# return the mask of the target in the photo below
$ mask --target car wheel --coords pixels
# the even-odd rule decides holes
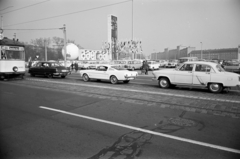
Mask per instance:
[[[123,83],[129,83],[131,81],[129,80],[125,80],[127,81],[123,81]]]
[[[61,76],[61,78],[65,78],[67,76]]]
[[[170,83],[168,79],[166,78],[160,78],[159,83],[159,87],[162,88],[169,88],[170,87]]]
[[[222,91],[223,90],[223,86],[221,84],[217,83],[210,83],[208,86],[209,91],[213,93],[218,93]]]
[[[86,82],[90,80],[89,76],[87,74],[83,74],[83,80]]]
[[[35,77],[35,74],[31,73],[30,75],[33,77]]]
[[[48,74],[47,78],[48,77],[49,78],[53,78],[53,75],[52,74]]]
[[[113,75],[113,76],[110,77],[110,80],[112,84],[117,84],[118,82],[118,81],[117,77]]]

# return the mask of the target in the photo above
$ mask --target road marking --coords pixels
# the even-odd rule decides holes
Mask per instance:
[[[115,122],[105,120],[88,116],[78,114],[65,111],[48,107],[43,106],[39,106],[39,108],[44,109],[61,113],[78,117],[95,121],[112,125],[121,127],[126,128],[133,130],[139,131],[150,134],[159,136],[176,140],[185,142],[202,146],[207,147],[208,147],[220,150],[231,152],[240,154],[240,150],[235,149],[222,146],[211,144],[199,141],[183,138],[171,135],[165,134],[162,133],[149,130],[136,127],[123,124]]]
[[[200,97],[188,95],[176,94],[160,92],[147,91],[143,90],[128,89],[122,88],[111,87],[95,85],[84,84],[76,83],[71,83],[55,81],[43,80],[30,79],[30,80],[37,81],[42,81],[52,83],[65,84],[72,85],[77,86],[75,85],[88,87],[101,88],[115,90],[119,90],[123,91],[134,92],[148,94],[160,95],[169,96],[181,97],[193,99],[194,98],[204,100],[216,101],[217,99],[217,101],[226,102],[236,103],[240,103],[240,101],[233,100],[229,100],[213,98]],[[30,78],[25,78],[28,79]]]

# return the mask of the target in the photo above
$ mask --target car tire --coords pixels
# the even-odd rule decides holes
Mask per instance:
[[[210,83],[208,86],[209,91],[213,93],[220,93],[223,89],[223,88],[222,84],[216,83]]]
[[[53,78],[53,75],[52,74],[48,74],[47,77],[49,78]]]
[[[65,78],[67,76],[61,76],[61,78]]]
[[[31,73],[30,75],[33,77],[35,77],[35,74]]]
[[[123,81],[123,83],[129,83],[130,81],[131,80],[127,80]]]
[[[160,78],[159,81],[159,86],[160,88],[164,88],[165,89],[170,87],[170,83],[168,79],[169,78],[162,77],[164,78]]]
[[[117,84],[118,82],[118,81],[117,77],[113,75],[113,76],[110,77],[110,82],[113,84]]]
[[[86,73],[84,74],[83,75],[83,81],[87,82],[91,79],[89,77]]]

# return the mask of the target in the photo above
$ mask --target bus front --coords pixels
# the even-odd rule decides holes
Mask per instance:
[[[25,74],[25,51],[24,46],[5,45],[1,45],[0,48],[1,53],[0,58],[0,78],[5,79],[3,78],[15,77],[19,77],[23,78]]]

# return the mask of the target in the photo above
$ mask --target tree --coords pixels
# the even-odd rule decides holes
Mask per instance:
[[[31,40],[30,44],[35,45],[33,46],[45,47],[45,44],[48,48],[51,43],[51,39],[49,38],[38,38],[34,40]]]
[[[49,60],[55,60],[64,59],[62,55],[62,49],[64,45],[64,39],[59,37],[53,37],[51,38],[42,38],[32,39],[29,44],[26,42],[24,42],[25,46],[25,50],[26,54],[25,59],[27,60],[31,57],[33,60],[38,54],[40,60],[44,60],[45,54],[45,43],[47,47],[47,53],[48,51],[47,58]],[[75,45],[75,41],[73,40],[67,40],[67,43],[74,43]],[[76,44],[80,49],[84,47],[79,46],[81,45]]]

